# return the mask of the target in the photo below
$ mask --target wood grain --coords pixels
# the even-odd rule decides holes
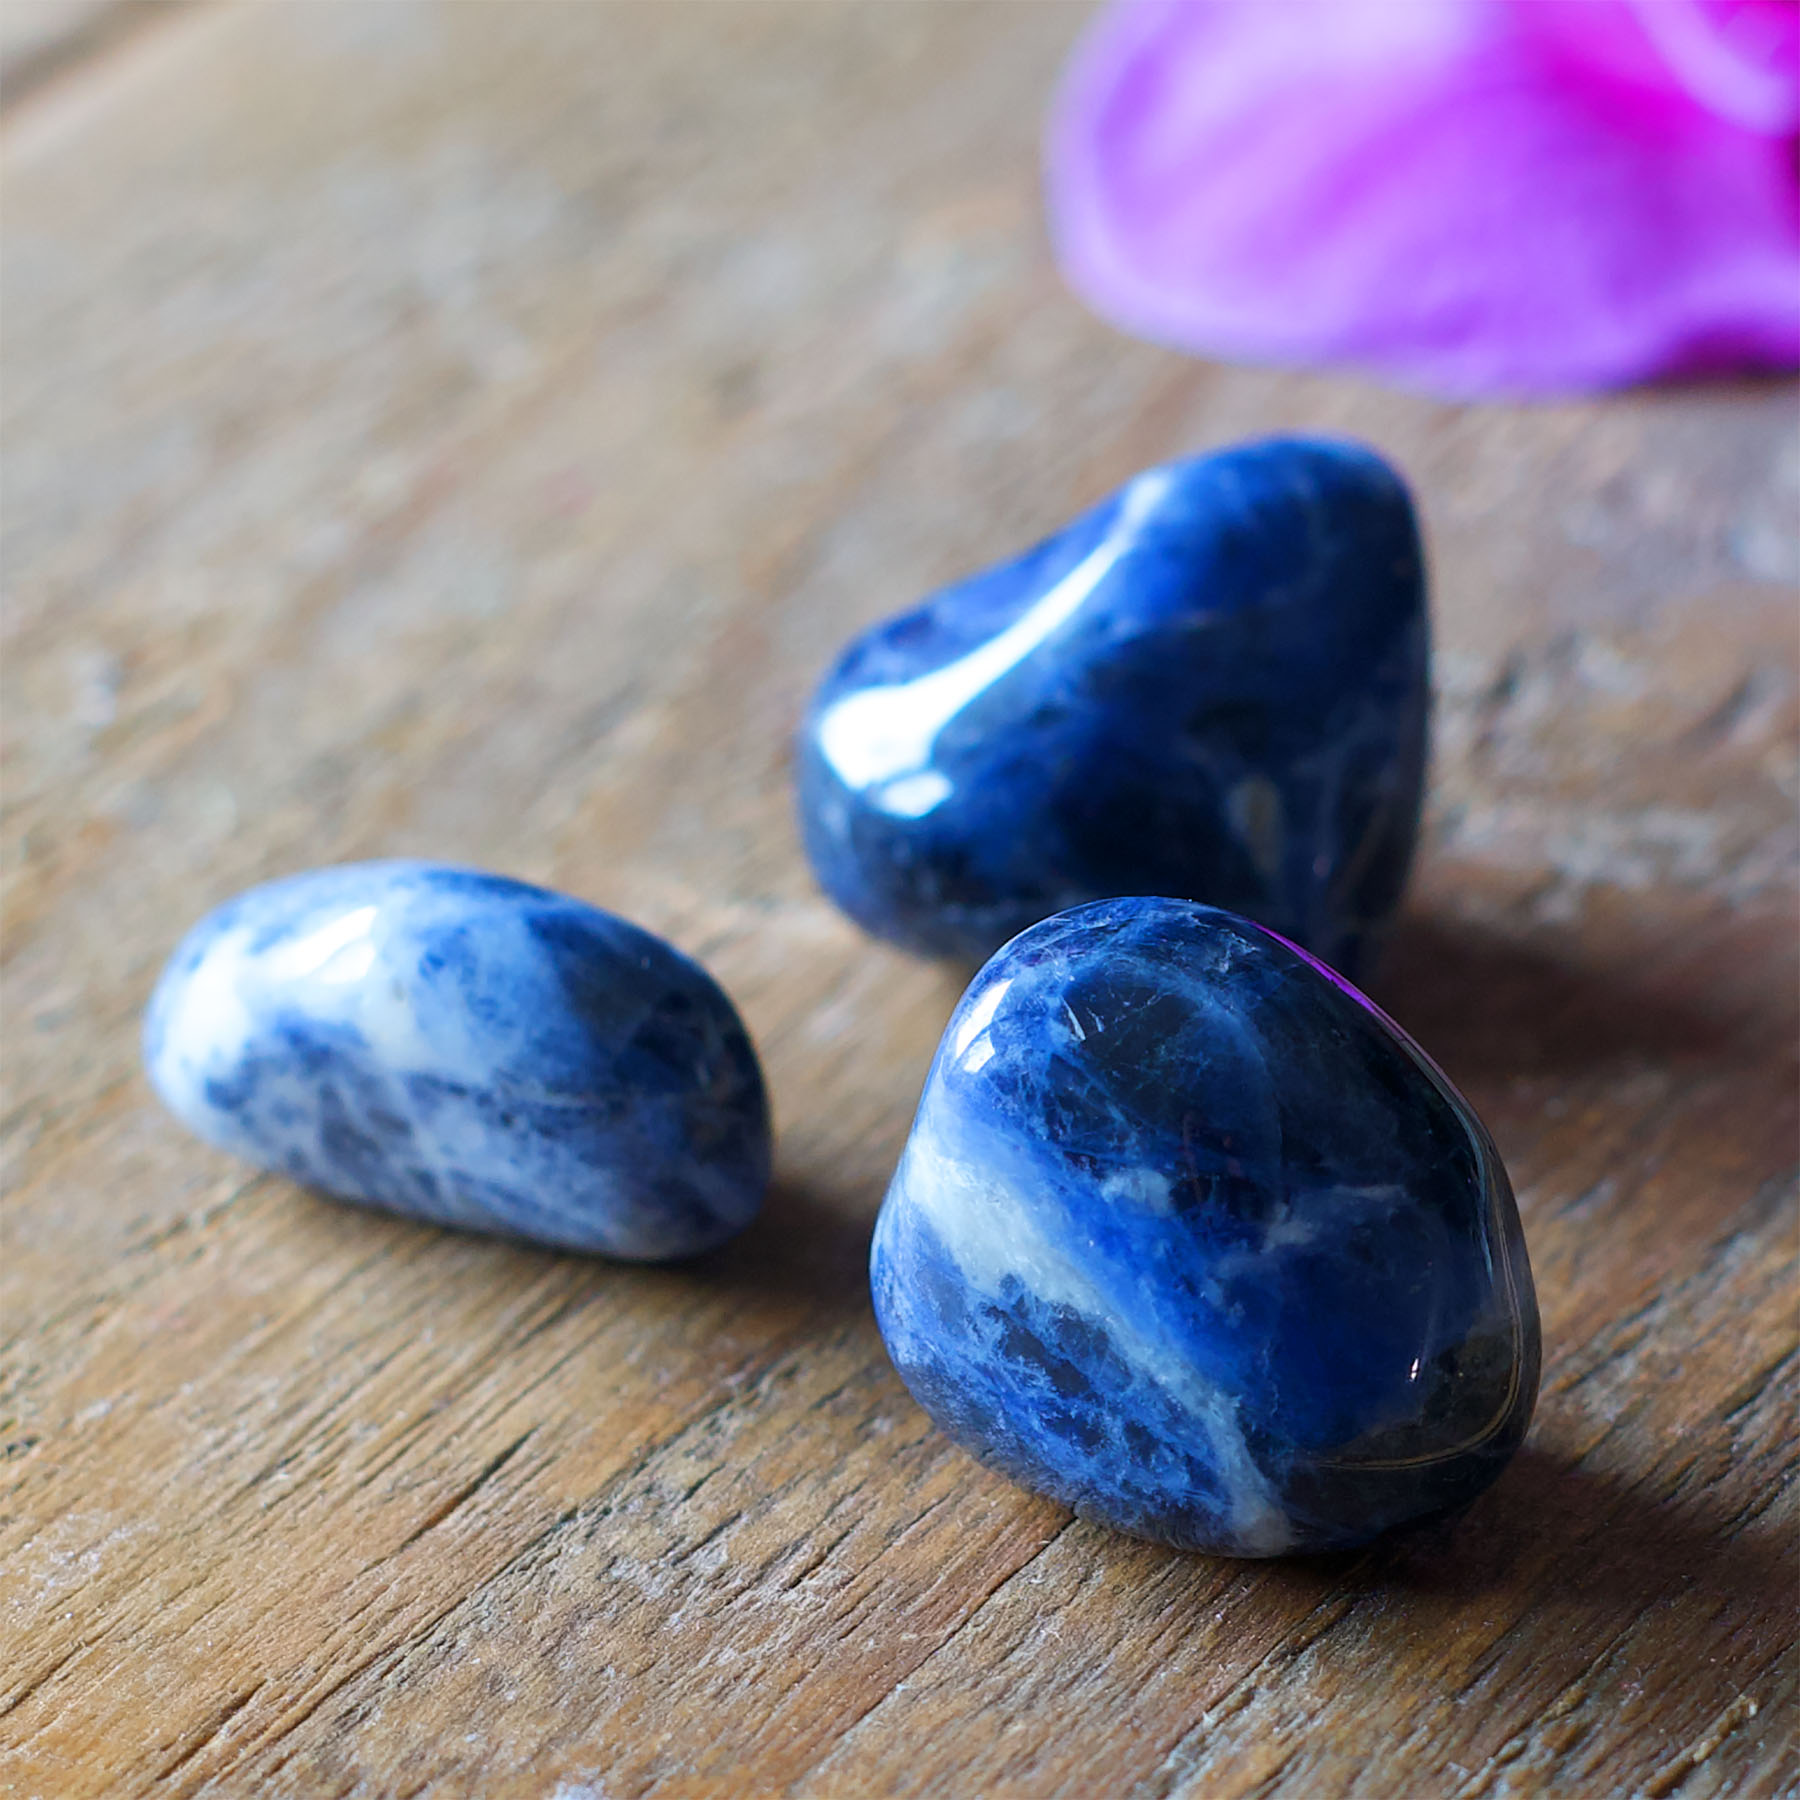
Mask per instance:
[[[1766,1795],[1794,1791],[1796,724],[1800,458],[1791,390],[1751,383],[1528,407],[1450,407],[1350,381],[1211,367],[1114,336],[1060,289],[1039,221],[1036,132],[1080,12],[1056,6],[278,3],[174,11],[16,105],[5,126],[5,1216],[0,1778],[11,1795],[1031,1796]],[[935,1435],[886,1365],[865,1298],[866,1235],[956,980],[866,944],[810,888],[787,809],[788,732],[812,678],[843,636],[936,583],[1013,549],[1158,457],[1290,426],[1361,434],[1413,475],[1437,577],[1439,714],[1428,851],[1381,996],[1460,1080],[1492,1126],[1519,1187],[1545,1315],[1548,1378],[1527,1452],[1463,1521],[1353,1558],[1259,1566],[1182,1557],[1089,1528],[983,1472]],[[708,961],[743,1005],[772,1074],[782,1149],[768,1214],[739,1245],[682,1270],[628,1270],[436,1233],[313,1199],[192,1144],[157,1110],[137,1070],[136,1019],[160,961],[195,916],[255,878],[377,853],[455,857],[554,884],[630,914]]]

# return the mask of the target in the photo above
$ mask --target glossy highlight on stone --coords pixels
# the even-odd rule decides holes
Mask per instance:
[[[1342,1549],[1465,1503],[1495,1478],[1525,1435],[1538,1386],[1540,1326],[1523,1236],[1506,1172],[1482,1123],[1428,1057],[1352,986],[1290,944],[1230,914],[1178,900],[1131,898],[1086,905],[1030,928],[983,967],[950,1020],[876,1228],[871,1267],[877,1320],[900,1375],[940,1428],[992,1466],[1100,1523],[1183,1548],[1248,1557]]]
[[[1352,443],[1285,437],[1152,468],[1031,552],[945,589],[852,642],[818,690],[799,737],[798,804],[807,850],[823,889],[864,928],[916,951],[979,961],[1034,921],[1093,898],[1167,893],[1225,907],[1265,924],[1354,976],[1395,911],[1414,849],[1422,790],[1429,700],[1429,641],[1423,557],[1411,502],[1399,476],[1373,452]]]
[[[475,869],[394,860],[326,868],[254,888],[217,909],[190,932],[163,972],[147,1012],[143,1047],[150,1079],[170,1111],[208,1142],[334,1195],[436,1223],[636,1261],[693,1255],[731,1237],[754,1217],[768,1182],[771,1150],[767,1098],[754,1049],[730,1000],[702,968],[647,931],[572,898]]]

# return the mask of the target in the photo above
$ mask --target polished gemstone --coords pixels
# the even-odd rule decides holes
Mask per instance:
[[[1088,904],[1028,929],[982,968],[949,1023],[875,1231],[872,1266],[876,1318],[906,1385],[946,1432],[991,1465],[1096,1521],[1181,1547],[1249,1557],[1350,1547],[1398,1524],[1454,1509],[1492,1482],[1520,1442],[1534,1406],[1539,1364],[1538,1314],[1522,1233],[1507,1175],[1481,1122],[1430,1059],[1359,992],[1290,944],[1232,915],[1178,900],[1134,898]]]
[[[1422,554],[1411,502],[1398,476],[1375,454],[1351,443],[1276,438],[1152,469],[1032,551],[950,587],[853,641],[819,689],[800,734],[799,809],[808,852],[824,890],[866,929],[918,951],[978,961],[1032,922],[1088,899],[1158,892],[1231,908],[1286,935],[1353,974],[1393,915],[1418,828],[1428,712],[1428,628]]]
[[[732,1004],[706,971],[648,932],[572,898],[478,871],[421,862],[380,862],[323,869],[249,890],[203,919],[176,950],[152,997],[143,1034],[147,1068],[161,1099],[199,1137],[332,1194],[434,1222],[637,1261],[697,1253],[735,1234],[758,1210],[770,1167],[769,1119],[758,1060]]]

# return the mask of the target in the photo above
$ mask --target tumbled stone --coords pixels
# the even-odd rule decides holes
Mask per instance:
[[[979,960],[1032,922],[1091,898],[1152,893],[1191,898],[1246,914],[1353,974],[1394,913],[1411,859],[1419,816],[1428,711],[1428,628],[1422,554],[1411,502],[1398,476],[1372,452],[1350,443],[1274,439],[1151,469],[1027,554],[956,584],[853,641],[819,689],[799,737],[799,812],[808,853],[824,890],[865,929],[920,952]]]
[[[729,999],[701,967],[639,927],[563,895],[474,870],[398,860],[323,869],[252,889],[211,913],[183,941],[161,977],[147,1012],[143,1048],[151,1081],[174,1115],[205,1140],[330,1194],[437,1223],[634,1260],[659,1260],[699,1252],[737,1233],[757,1211],[770,1173],[770,1133],[764,1087],[754,1050]]]
[[[1539,1318],[1521,1228],[1505,1170],[1482,1123],[1429,1058],[1358,991],[1290,944],[1232,915],[1179,900],[1131,898],[1086,905],[1030,928],[984,966],[951,1018],[876,1228],[871,1265],[878,1325],[907,1386],[943,1429],[984,1461],[1093,1520],[1181,1547],[1244,1556],[1337,1549],[1463,1504],[1493,1480],[1521,1441],[1533,1409],[1539,1370]]]

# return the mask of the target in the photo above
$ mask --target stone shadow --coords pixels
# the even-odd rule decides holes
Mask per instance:
[[[1725,1608],[1741,1628],[1762,1619],[1770,1631],[1784,1631],[1800,1570],[1800,1546],[1790,1534],[1717,1514],[1700,1499],[1645,1493],[1645,1484],[1591,1468],[1552,1449],[1527,1443],[1495,1484],[1460,1514],[1396,1533],[1368,1552],[1359,1579],[1368,1586],[1472,1600],[1503,1589],[1575,1592],[1634,1618],[1675,1599]]]
[[[870,1240],[881,1193],[860,1182],[836,1191],[809,1177],[778,1171],[759,1215],[741,1235],[724,1246],[672,1267],[693,1279],[750,1288],[771,1295],[804,1300],[814,1308],[821,1327],[870,1310],[868,1262]]]
[[[1732,1021],[1650,981],[1583,963],[1569,956],[1466,922],[1426,914],[1403,916],[1368,992],[1460,1082],[1474,1084],[1534,1077],[1569,1077],[1619,1062],[1702,1062],[1725,1048],[1732,1036]]]

